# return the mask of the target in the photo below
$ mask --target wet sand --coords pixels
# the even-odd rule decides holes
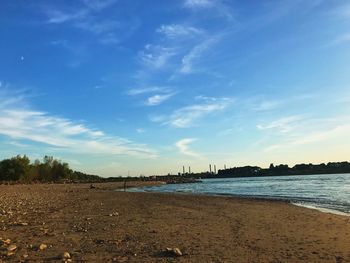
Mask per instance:
[[[0,186],[0,262],[63,262],[63,253],[68,251],[70,258],[66,256],[66,261],[79,262],[294,262],[350,262],[350,218],[345,216],[329,214],[280,202],[252,200],[224,197],[147,193],[116,192],[111,189],[123,188],[123,183],[95,184],[96,188],[91,190],[88,184],[53,184]],[[179,248],[183,255],[176,257],[164,251],[168,248]]]

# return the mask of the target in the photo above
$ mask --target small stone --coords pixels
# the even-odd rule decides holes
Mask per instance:
[[[179,257],[183,255],[180,249],[178,248],[166,248],[166,252],[171,255],[174,256],[175,256]]]
[[[179,248],[174,248],[173,251],[176,256],[182,256],[183,255]]]
[[[5,245],[9,245],[11,242],[11,240],[9,239],[5,239],[7,240],[3,240],[3,242]]]
[[[17,246],[13,244],[11,246],[10,244],[7,248],[8,252],[12,252],[16,250],[17,248]]]
[[[47,246],[46,244],[42,244],[39,246],[39,250],[44,250],[48,247]]]
[[[66,252],[64,252],[63,255],[63,260],[66,260],[71,258],[71,257],[70,253]]]
[[[9,251],[7,254],[8,258],[9,257],[15,254],[15,251]]]
[[[114,212],[110,214],[108,215],[110,216],[119,216],[119,213],[118,212]]]

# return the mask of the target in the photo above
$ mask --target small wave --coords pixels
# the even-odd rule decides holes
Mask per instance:
[[[339,215],[346,216],[350,217],[350,213],[342,212],[338,210],[332,209],[327,208],[318,206],[313,204],[309,204],[301,203],[292,202],[291,204],[296,205],[294,206],[304,207],[310,209],[312,209],[320,211],[325,213],[329,213]]]

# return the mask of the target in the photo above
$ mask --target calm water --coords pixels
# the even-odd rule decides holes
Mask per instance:
[[[338,211],[346,213],[350,213],[350,174],[332,174],[330,175],[285,176],[278,177],[250,178],[209,179],[202,180],[202,183],[188,184],[171,184],[132,190],[135,191],[177,192],[201,194],[226,195],[232,195],[246,197],[250,197],[270,199],[287,200],[295,204],[312,208]]]

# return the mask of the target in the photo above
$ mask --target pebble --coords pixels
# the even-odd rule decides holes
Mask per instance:
[[[11,242],[11,240],[9,239],[5,239],[7,240],[2,240],[2,241],[5,245],[9,245]]]
[[[8,251],[7,254],[8,257],[14,255],[15,253],[15,251]]]
[[[71,259],[71,256],[69,252],[64,252],[62,257],[63,261],[67,261]]]
[[[17,246],[15,245],[9,245],[7,248],[7,255],[8,257],[14,255],[16,252]]]
[[[8,252],[12,252],[16,250],[17,248],[17,246],[13,244],[11,246],[10,244],[7,248]]]
[[[180,249],[178,248],[166,248],[166,252],[174,256],[175,256],[179,257],[183,255]]]
[[[118,212],[114,212],[114,213],[108,215],[111,216],[119,216],[119,213]]]
[[[39,250],[44,250],[48,247],[47,246],[46,244],[42,244],[39,246]]]

